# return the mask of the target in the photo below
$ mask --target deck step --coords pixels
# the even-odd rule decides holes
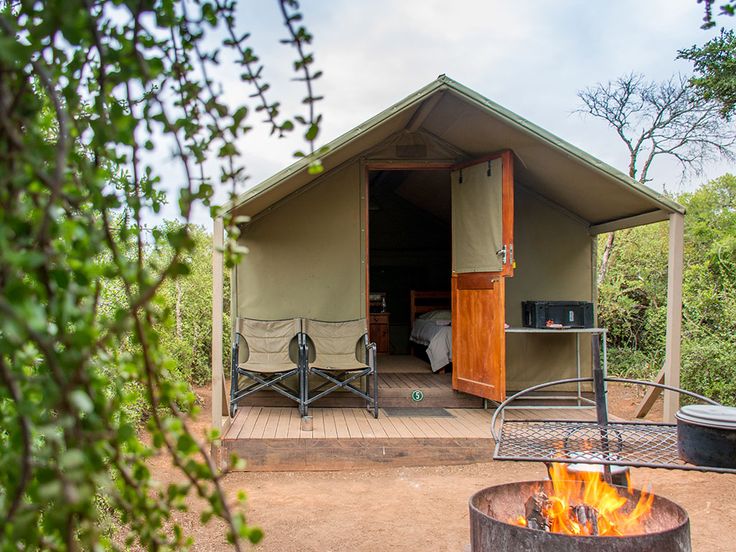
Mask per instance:
[[[454,408],[483,408],[483,399],[452,390],[451,374],[437,374],[426,372],[424,373],[388,373],[379,375],[379,403],[381,407]],[[365,405],[363,399],[347,391],[339,391],[326,396],[312,404],[316,407],[359,408]],[[294,402],[274,391],[261,391],[243,399],[239,404],[245,406],[293,406]],[[417,401],[412,398],[415,391],[421,391],[422,400]]]
[[[444,408],[483,408],[483,399],[451,390],[445,390],[414,388],[405,389],[384,389],[380,391],[379,400],[379,406],[384,407]],[[315,402],[312,406],[319,407],[358,408],[364,406],[365,401],[349,392],[336,392]],[[289,399],[273,391],[263,391],[255,394],[240,401],[239,405],[252,406],[293,406],[295,403]],[[420,401],[412,400],[412,393],[416,390],[422,391],[424,398]]]

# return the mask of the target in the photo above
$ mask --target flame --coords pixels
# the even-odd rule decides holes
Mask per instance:
[[[650,513],[654,495],[643,489],[636,505],[631,511],[625,512],[621,510],[628,501],[626,497],[620,495],[617,489],[607,484],[598,472],[578,473],[569,473],[563,463],[552,463],[551,474],[553,492],[548,496],[549,500],[544,515],[549,520],[551,532],[573,535],[595,535],[591,522],[580,524],[570,508],[583,505],[594,508],[597,513],[597,534],[603,536],[618,536],[645,533],[643,522]],[[527,526],[527,522],[523,515],[513,521],[515,525]],[[627,484],[629,492],[633,489],[627,475]]]

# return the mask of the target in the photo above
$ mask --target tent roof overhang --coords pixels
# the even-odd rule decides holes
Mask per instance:
[[[588,223],[591,234],[595,234],[665,220],[673,213],[684,213],[683,207],[565,141],[442,74],[438,79],[328,144],[327,151],[321,158],[326,173],[358,158],[399,132],[420,130],[436,137],[460,150],[470,159],[505,149],[511,149],[516,157],[515,175],[517,182],[559,207]],[[255,216],[321,176],[309,174],[308,167],[315,157],[307,156],[242,194],[225,208],[239,215]]]

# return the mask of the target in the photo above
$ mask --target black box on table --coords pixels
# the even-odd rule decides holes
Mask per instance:
[[[592,328],[594,323],[593,303],[585,301],[522,301],[522,323],[524,327],[543,328],[547,327],[548,320],[564,327],[581,328]]]

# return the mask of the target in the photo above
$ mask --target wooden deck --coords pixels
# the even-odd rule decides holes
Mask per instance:
[[[242,407],[221,440],[226,458],[234,453],[246,460],[247,471],[311,471],[357,469],[380,466],[407,466],[463,464],[490,461],[494,445],[490,430],[492,411],[480,409],[446,409],[452,417],[400,416],[389,416],[381,409],[379,418],[375,419],[364,408],[310,408],[313,424],[313,431],[302,431],[298,410],[293,407]],[[559,419],[589,419],[594,417],[594,409],[555,409],[553,416]],[[551,415],[550,411],[526,409],[508,411],[508,418],[535,419]]]
[[[386,407],[433,407],[456,408],[483,408],[483,399],[452,390],[452,374],[432,373],[427,363],[409,355],[382,355],[379,359],[379,375],[380,405]],[[250,396],[241,401],[241,406],[270,407],[292,407],[294,402],[273,391],[261,391]],[[335,392],[316,402],[315,407],[361,408],[365,402],[351,392]],[[423,392],[424,398],[419,404],[411,400],[412,391],[419,389]]]

